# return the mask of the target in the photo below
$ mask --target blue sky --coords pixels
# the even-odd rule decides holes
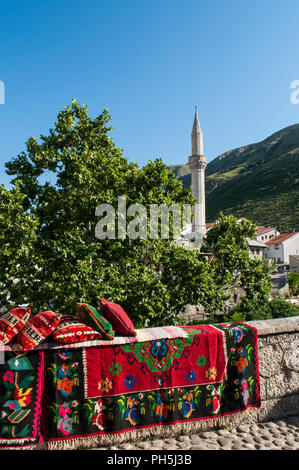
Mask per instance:
[[[58,112],[74,98],[88,106],[90,114],[95,117],[106,107],[111,112],[114,130],[111,135],[129,159],[143,165],[150,159],[161,157],[168,164],[186,163],[190,152],[190,138],[195,104],[197,104],[204,135],[204,149],[209,161],[227,150],[261,140],[283,127],[299,122],[299,105],[290,103],[291,82],[299,79],[299,0],[252,0],[248,2],[237,0],[84,0],[16,0],[12,2],[0,2],[0,78],[5,84],[5,104],[0,104],[0,183],[8,184],[10,178],[5,174],[4,163],[23,150],[28,137],[45,134],[55,121]]]

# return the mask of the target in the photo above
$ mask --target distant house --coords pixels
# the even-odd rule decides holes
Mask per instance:
[[[260,242],[265,243],[270,240],[279,235],[278,229],[274,228],[261,226],[257,226],[257,231],[256,240]]]
[[[265,254],[267,249],[267,245],[257,240],[253,240],[248,238],[247,241],[249,248],[250,257],[253,259],[254,258],[263,259],[265,258]]]
[[[299,255],[299,232],[293,232],[281,234],[273,238],[266,242],[267,248],[266,254],[266,258],[270,259],[274,259],[275,263],[290,264],[290,255]]]
[[[299,255],[290,255],[289,259],[290,271],[293,272],[299,273]]]

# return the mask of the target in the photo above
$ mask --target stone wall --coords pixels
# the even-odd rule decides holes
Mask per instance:
[[[284,417],[290,415],[299,414],[299,316],[280,319],[276,319],[251,322],[247,322],[256,327],[258,332],[258,344],[261,388],[262,408],[256,412],[256,421],[261,422]]]
[[[210,428],[218,428],[222,426],[230,428],[245,424],[260,423],[284,418],[288,416],[299,415],[299,316],[286,318],[247,322],[247,323],[256,327],[258,334],[258,345],[261,393],[262,403],[261,408],[251,408],[243,413],[226,416],[225,422],[217,423],[211,422]]]

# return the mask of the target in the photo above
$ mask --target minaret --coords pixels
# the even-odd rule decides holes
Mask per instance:
[[[205,171],[207,164],[207,159],[203,152],[203,136],[197,112],[197,106],[195,106],[195,113],[191,137],[192,147],[192,154],[188,160],[188,165],[191,171],[192,185],[192,193],[197,202],[194,208],[194,213],[195,213],[192,226],[192,231],[204,236],[206,232],[205,207]]]

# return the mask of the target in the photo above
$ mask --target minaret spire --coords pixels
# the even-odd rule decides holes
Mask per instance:
[[[195,112],[191,136],[192,154],[188,160],[188,164],[191,171],[192,185],[192,191],[193,197],[195,197],[197,202],[195,206],[195,214],[193,222],[193,232],[197,233],[203,236],[206,232],[205,209],[205,169],[207,165],[207,160],[203,153],[203,134],[201,128],[197,111],[197,105],[195,105]]]
[[[195,105],[195,112],[192,131],[191,137],[192,141],[192,155],[203,155],[203,136],[201,128],[197,111],[197,105]]]

